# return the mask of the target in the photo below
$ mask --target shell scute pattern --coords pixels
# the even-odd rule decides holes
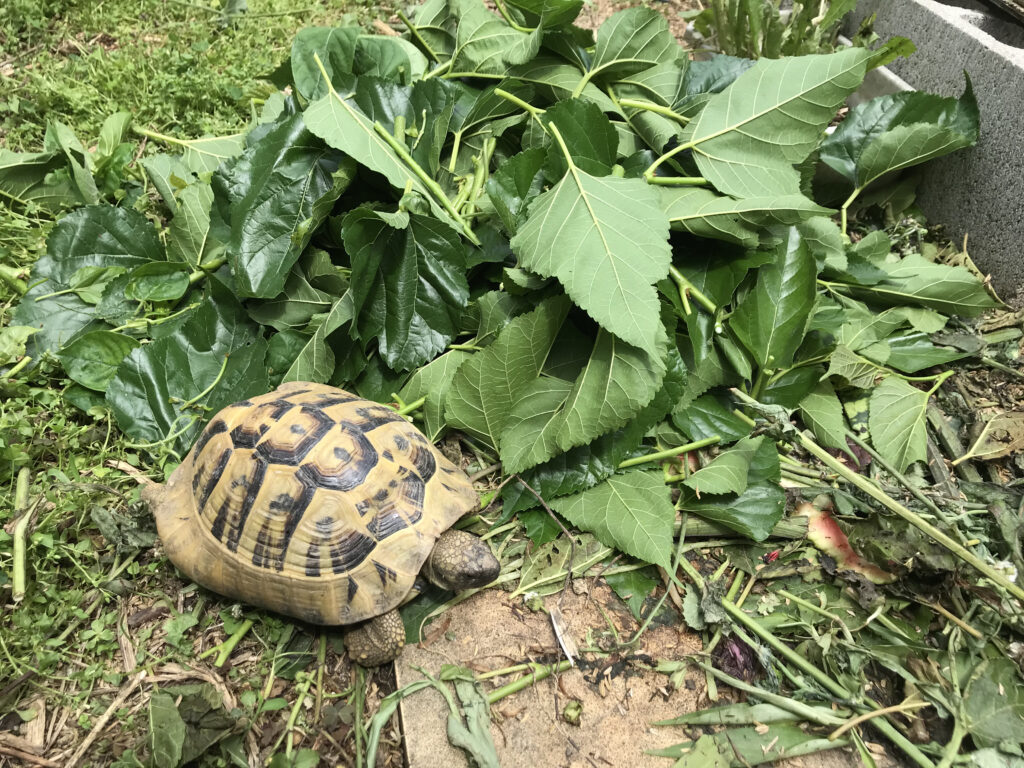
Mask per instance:
[[[468,478],[438,452],[416,428],[391,409],[328,386],[296,383],[223,409],[209,424],[186,459],[173,474],[156,503],[155,515],[168,553],[181,571],[215,591],[310,621],[337,624],[355,622],[388,611],[403,600],[438,536],[477,502]]]

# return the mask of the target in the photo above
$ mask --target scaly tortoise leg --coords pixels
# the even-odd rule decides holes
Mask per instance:
[[[346,633],[344,640],[349,655],[352,661],[366,667],[377,666],[391,661],[398,657],[405,645],[405,629],[399,611],[395,609],[372,619],[357,628]]]

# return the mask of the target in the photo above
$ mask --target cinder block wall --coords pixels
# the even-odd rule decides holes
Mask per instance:
[[[977,146],[934,161],[925,166],[918,203],[933,223],[946,223],[949,234],[959,242],[968,233],[968,251],[981,270],[991,274],[993,284],[1005,301],[1024,294],[1024,26],[975,0],[861,0],[847,23],[847,34],[856,30],[864,16],[877,13],[876,30],[883,39],[898,35],[910,38],[919,50],[908,59],[900,59],[890,65],[892,71],[916,89],[948,96],[959,96],[965,87],[964,70],[970,74],[981,112],[981,137]]]

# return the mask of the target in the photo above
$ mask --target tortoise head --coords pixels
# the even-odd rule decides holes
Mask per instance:
[[[496,579],[500,570],[500,564],[486,543],[477,537],[464,531],[449,529],[440,536],[421,570],[422,575],[434,584],[446,590],[456,591],[484,587]]]

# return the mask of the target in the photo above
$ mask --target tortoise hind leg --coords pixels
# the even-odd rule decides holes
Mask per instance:
[[[355,629],[346,633],[344,640],[349,655],[352,661],[365,667],[377,666],[391,661],[398,657],[405,643],[405,628],[398,610],[396,609],[374,618]]]

